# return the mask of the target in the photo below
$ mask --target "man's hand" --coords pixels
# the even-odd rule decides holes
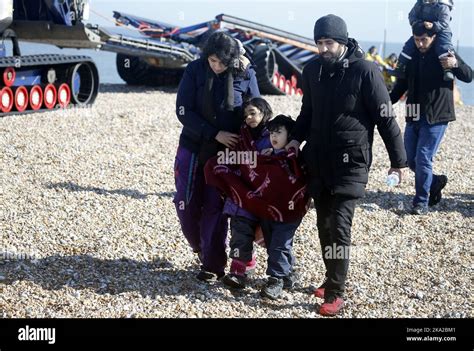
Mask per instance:
[[[224,131],[219,131],[215,138],[218,142],[222,144],[231,149],[235,147],[239,140],[239,135]]]
[[[389,175],[394,172],[398,174],[399,180],[399,184],[403,183],[402,182],[403,169],[397,168],[390,168],[388,172],[388,176]]]
[[[455,68],[459,65],[458,64],[457,60],[454,54],[450,52],[449,55],[444,57],[440,59],[440,62],[444,70],[445,69],[450,69]]]
[[[291,148],[294,148],[295,150],[295,155],[298,156],[300,144],[301,143],[296,140],[291,140],[285,147],[285,148],[287,151]]]
[[[433,23],[431,22],[425,21],[424,24],[425,28],[429,30],[431,30],[433,27]]]
[[[272,154],[273,150],[272,148],[268,148],[261,150],[260,154],[266,156],[270,156]]]

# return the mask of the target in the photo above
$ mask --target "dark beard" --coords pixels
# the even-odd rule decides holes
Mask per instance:
[[[344,49],[342,46],[341,49],[334,55],[329,56],[331,57],[326,58],[321,55],[320,57],[319,55],[319,60],[324,69],[330,70],[334,69],[336,63],[339,62],[344,51]]]
[[[320,56],[319,59],[322,66],[326,68],[330,68],[334,66],[334,65],[337,61],[337,58],[333,56],[326,58],[322,56]]]

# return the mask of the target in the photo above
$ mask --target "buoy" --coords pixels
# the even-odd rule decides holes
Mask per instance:
[[[28,106],[29,101],[28,100],[28,90],[23,86],[19,86],[15,91],[15,96],[14,101],[15,107],[17,111],[21,112],[25,111]]]
[[[277,72],[276,71],[272,78],[272,82],[275,87],[279,87],[279,84],[280,74]]]
[[[280,75],[279,80],[278,88],[282,91],[285,91],[286,79],[284,75]]]
[[[44,103],[47,109],[53,109],[55,106],[57,98],[57,92],[55,86],[52,84],[48,84],[44,89]]]
[[[41,87],[38,85],[34,85],[30,90],[29,100],[31,109],[36,111],[40,109],[42,105],[43,101],[43,93]]]
[[[291,86],[295,88],[297,87],[297,77],[296,75],[292,75],[291,78]]]
[[[58,103],[62,109],[68,106],[71,100],[71,91],[68,85],[64,83],[58,87],[57,94]]]
[[[285,92],[287,95],[291,95],[291,88],[292,90],[291,84],[291,80],[287,80],[285,84]]]
[[[7,113],[11,111],[14,104],[14,98],[13,93],[10,87],[6,87],[0,90],[0,109],[3,113]]]

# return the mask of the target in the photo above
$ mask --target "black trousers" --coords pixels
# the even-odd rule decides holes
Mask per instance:
[[[325,188],[314,200],[317,214],[317,225],[324,263],[326,269],[325,298],[332,296],[342,297],[345,289],[345,283],[349,266],[349,253],[351,241],[351,227],[357,199],[337,194],[331,194],[330,190]]]
[[[253,251],[254,247],[253,245],[255,238],[255,230],[259,223],[258,222],[245,217],[237,216],[233,216],[230,220],[231,235],[230,244],[230,257],[244,262],[248,262],[252,260]]]

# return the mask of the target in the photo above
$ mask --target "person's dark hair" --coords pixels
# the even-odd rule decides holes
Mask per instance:
[[[372,54],[376,51],[376,47],[375,46],[371,46],[368,51],[370,53],[368,54]]]
[[[278,115],[267,123],[267,128],[270,132],[274,132],[279,130],[282,126],[283,127],[287,130],[289,138],[292,133],[294,127],[296,123],[290,116],[283,115],[281,114],[279,115]]]
[[[268,102],[264,99],[259,97],[255,97],[245,102],[244,103],[242,107],[242,113],[244,113],[246,108],[249,106],[253,106],[259,110],[263,115],[263,119],[262,121],[264,126],[271,118],[272,118],[273,114],[271,107]]]
[[[423,22],[418,22],[413,25],[412,30],[413,35],[418,36],[422,36],[425,34],[429,35],[428,36],[428,37],[432,37],[436,34],[434,30],[432,29],[428,29],[425,27]]]
[[[209,56],[216,55],[219,60],[226,66],[231,69],[236,73],[241,73],[244,69],[243,65],[240,60],[240,52],[238,43],[233,37],[226,33],[221,31],[216,31],[207,39],[203,48],[201,57],[207,60]]]

